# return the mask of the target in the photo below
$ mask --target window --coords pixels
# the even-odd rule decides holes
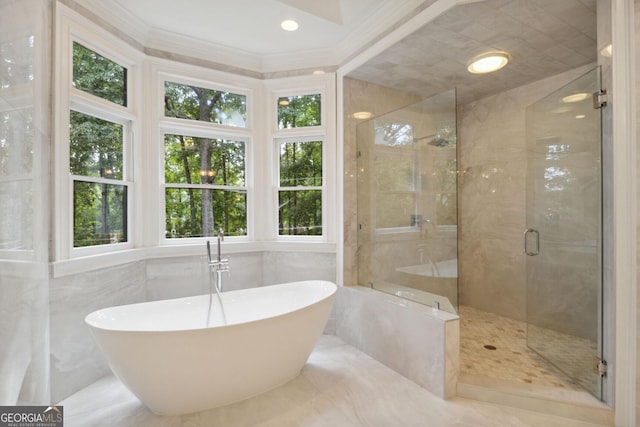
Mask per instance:
[[[277,96],[277,129],[275,141],[278,158],[277,204],[278,208],[278,236],[323,236],[323,200],[324,184],[325,130],[322,125],[322,95],[318,93],[309,94]]]
[[[73,232],[72,244],[74,248],[128,242],[128,225],[129,187],[132,183],[130,174],[126,167],[131,122],[123,112],[121,107],[127,107],[127,69],[81,44],[73,42],[73,59],[72,86],[80,92],[71,91],[69,122],[69,171],[72,180]]]
[[[74,41],[73,46],[73,86],[78,89],[119,105],[127,106],[127,69]]]
[[[248,236],[247,144],[251,136],[247,130],[247,95],[207,87],[203,85],[182,83],[166,79],[163,84],[164,94],[164,118],[162,126],[172,129],[164,131],[164,183],[165,239],[179,239],[212,236],[216,234],[218,229],[223,229],[226,236]]]
[[[246,127],[246,96],[213,89],[204,88],[193,85],[182,84],[165,81],[165,116],[191,120],[196,120],[230,126]]]
[[[323,161],[323,140],[317,140],[305,141],[295,140],[293,141],[280,141],[278,207],[279,205],[279,235],[322,235],[322,207]]]
[[[247,232],[247,193],[245,181],[245,142],[165,134],[165,184],[166,238],[198,237],[215,235],[215,230],[222,228],[227,236],[244,236]]]
[[[279,97],[278,102],[278,129],[288,129],[300,127],[321,126],[321,94],[314,94],[312,95],[291,96]]]

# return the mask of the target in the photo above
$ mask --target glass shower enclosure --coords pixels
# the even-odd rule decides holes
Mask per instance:
[[[357,128],[358,172],[358,284],[455,313],[458,306],[457,265],[457,171],[456,90],[450,90],[414,104],[359,124]]]

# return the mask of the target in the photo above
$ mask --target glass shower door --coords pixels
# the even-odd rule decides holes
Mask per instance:
[[[524,232],[524,249],[527,256],[527,340],[528,346],[569,376],[578,384],[600,399],[602,398],[602,378],[598,370],[602,356],[602,184],[601,171],[601,109],[596,108],[594,95],[600,92],[600,72],[597,68],[527,108],[527,177],[526,212],[527,228]]]

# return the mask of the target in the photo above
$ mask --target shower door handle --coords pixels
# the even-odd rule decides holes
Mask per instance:
[[[537,230],[531,228],[527,228],[524,232],[523,237],[523,250],[526,255],[531,256],[537,256],[539,253],[540,244],[539,233]],[[529,251],[528,248],[528,234],[530,233],[535,233],[535,242],[536,244],[535,251]]]

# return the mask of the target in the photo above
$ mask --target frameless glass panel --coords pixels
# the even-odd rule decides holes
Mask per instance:
[[[599,70],[596,69],[527,108],[527,228],[524,241],[527,258],[527,344],[534,350],[559,368],[595,396],[602,398],[602,379],[594,370],[594,358],[602,356],[602,249],[601,110],[594,109],[591,95],[599,90]]]
[[[79,181],[74,181],[73,186],[74,221],[74,247],[78,247],[111,244],[127,241],[127,187],[122,185],[108,184]]]
[[[279,164],[280,176],[280,186],[285,187],[310,186],[322,186],[322,155],[323,141],[309,141],[307,142],[285,142],[280,144],[280,160]]]
[[[181,135],[168,135],[165,138],[165,183],[206,184],[236,186],[241,187],[245,185],[245,143],[241,142],[218,139],[192,137]]]
[[[407,153],[395,151],[393,152],[382,152],[376,153],[373,166],[376,172],[374,178],[375,188],[377,192],[408,191],[415,191],[415,160],[412,153]],[[413,214],[413,209],[407,215]]]
[[[374,143],[377,145],[384,145],[393,147],[404,146],[413,147],[414,143],[413,134],[413,126],[400,120],[399,120],[384,116],[373,120],[373,125],[375,130]]]
[[[22,180],[18,181],[0,181],[0,250],[25,250],[33,248],[34,206],[33,183],[29,180]]]
[[[223,228],[226,236],[245,236],[247,232],[247,198],[246,191],[236,190],[206,189],[196,188],[167,188],[165,192],[166,225],[166,238],[180,238],[213,236],[216,229]]]
[[[380,192],[376,200],[375,213],[376,226],[380,230],[388,230],[394,228],[408,227],[411,226],[411,212],[414,211],[416,203],[416,194],[413,192],[409,193],[403,192]]]
[[[33,165],[33,146],[34,134],[32,112],[30,108],[0,112],[0,175],[5,177],[31,173]]]
[[[322,235],[322,190],[283,190],[279,192],[279,235],[297,235],[318,236]]]
[[[104,120],[71,110],[70,119],[70,174],[123,180],[123,125]]]
[[[4,89],[23,84],[31,84],[34,78],[33,68],[34,46],[35,37],[31,35],[11,40],[3,40],[0,43],[0,58],[3,58],[0,62],[0,88]]]
[[[434,161],[434,166],[433,181],[435,193],[435,206],[436,224],[452,225],[457,223],[457,163],[456,159],[446,158]]]
[[[458,304],[457,285],[457,209],[456,112],[455,91],[452,90],[360,124],[357,129],[358,163],[358,282],[379,290],[429,305],[437,302],[441,309],[456,313]]]
[[[74,41],[73,46],[73,78],[72,82],[73,86],[80,90],[101,98],[123,106],[127,106],[127,69],[119,64],[104,57]]]
[[[321,126],[321,94],[314,94],[312,95],[304,95],[284,97],[280,97],[278,100],[277,115],[278,113],[278,125],[279,129],[286,129],[302,127]]]
[[[247,126],[246,96],[222,91],[166,81],[165,86],[165,116],[190,120],[195,120],[224,125],[243,128]]]

